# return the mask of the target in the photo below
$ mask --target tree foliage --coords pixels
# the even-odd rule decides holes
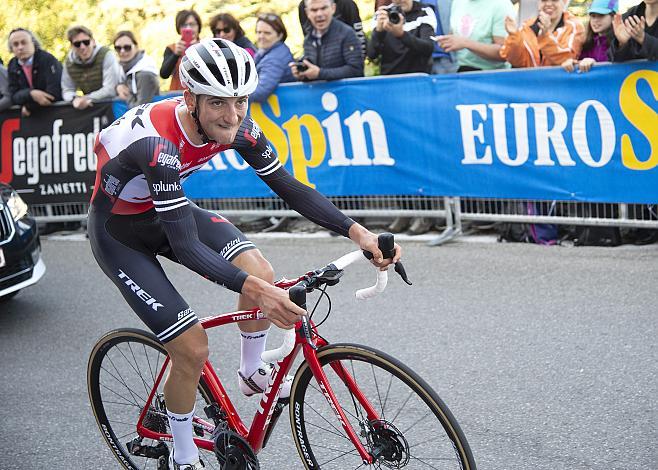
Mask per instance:
[[[202,37],[210,37],[210,32],[207,26],[211,17],[220,12],[231,13],[239,20],[248,37],[253,40],[257,13],[274,12],[281,15],[288,31],[287,43],[295,56],[301,55],[303,38],[297,10],[299,0],[199,0],[192,2],[163,0],[6,0],[0,12],[0,27],[4,40],[11,29],[21,27],[32,30],[40,40],[43,48],[62,61],[70,47],[65,35],[68,27],[79,23],[89,27],[98,43],[109,45],[115,33],[125,29],[135,32],[140,46],[157,61],[161,60],[165,46],[179,39],[173,24],[176,12],[182,9],[195,9],[201,17],[203,24]],[[364,24],[369,25],[373,14],[373,1],[357,0]],[[2,48],[0,55],[6,64],[12,56],[6,48]]]

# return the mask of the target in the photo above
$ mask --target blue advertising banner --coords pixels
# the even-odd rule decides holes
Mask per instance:
[[[630,64],[598,65],[587,74],[567,73],[559,68],[501,71],[434,76],[416,75],[349,80],[331,83],[282,85],[264,104],[251,103],[251,115],[271,141],[279,158],[297,179],[330,196],[365,195],[420,195],[573,200],[586,201],[647,203],[658,202],[658,62],[639,62]],[[256,197],[273,195],[235,152],[230,151],[218,155],[203,169],[185,183],[186,193],[193,198]]]

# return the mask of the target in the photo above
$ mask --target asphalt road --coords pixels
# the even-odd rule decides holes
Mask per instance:
[[[385,295],[361,305],[350,296],[354,288],[370,283],[372,274],[363,268],[353,269],[333,291],[334,312],[323,332],[330,340],[366,343],[396,356],[423,376],[451,408],[469,441],[480,469],[630,469],[658,469],[658,321],[657,312],[658,246],[606,248],[545,247],[519,244],[468,243],[464,241],[433,249],[412,241],[405,244],[405,262],[414,287],[405,287],[399,279],[392,279]],[[85,378],[88,354],[101,334],[115,327],[142,326],[94,262],[86,241],[43,240],[44,255],[48,270],[41,282],[8,302],[0,303],[0,469],[110,469],[119,467],[99,435],[88,401]],[[318,266],[351,249],[347,242],[333,239],[255,240],[280,274],[291,276]],[[167,261],[165,267],[176,286],[199,314],[219,313],[233,308],[234,295]],[[282,416],[269,446],[258,456],[264,469],[298,468],[286,414]],[[225,372],[229,393],[235,390],[234,370],[238,365],[239,339],[233,326],[211,335],[212,362]],[[241,398],[239,412],[248,423],[256,402]]]

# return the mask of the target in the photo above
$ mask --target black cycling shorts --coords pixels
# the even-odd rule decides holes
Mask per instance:
[[[163,343],[169,342],[198,322],[198,317],[169,281],[156,257],[160,255],[178,262],[172,251],[167,238],[158,220],[155,210],[135,215],[114,215],[91,208],[88,220],[88,232],[93,254],[104,272],[116,285],[127,302],[140,318]],[[201,209],[195,205],[191,204],[201,242],[217,252],[230,262],[240,254],[257,247],[246,236],[225,218],[216,213]]]

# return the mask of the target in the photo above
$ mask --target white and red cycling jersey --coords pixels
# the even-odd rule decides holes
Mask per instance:
[[[113,271],[112,266],[126,256],[112,240],[145,250],[143,238],[133,244],[132,225],[133,215],[144,213],[160,226],[177,258],[182,264],[212,280],[239,292],[247,275],[200,240],[192,204],[183,193],[182,181],[222,150],[235,149],[267,185],[300,214],[324,227],[346,236],[353,222],[315,190],[303,184],[290,175],[281,164],[272,147],[255,122],[249,116],[243,120],[234,141],[229,145],[221,145],[212,142],[196,146],[186,134],[176,111],[184,105],[181,97],[133,108],[98,135],[95,147],[98,163],[96,181],[90,209],[92,247],[104,261],[100,264],[109,272]],[[103,247],[99,240],[106,240],[107,246]]]
[[[250,118],[244,119],[234,143],[227,145],[222,145],[212,142],[201,145],[194,144],[186,134],[176,111],[179,106],[185,106],[182,98],[178,97],[133,108],[98,135],[94,149],[98,159],[97,173],[92,202],[94,206],[108,208],[113,214],[126,215],[140,213],[150,210],[155,206],[158,211],[170,206],[167,201],[177,200],[177,204],[185,203],[181,183],[190,175],[201,168],[216,154],[227,149],[236,149],[261,177],[273,174],[282,167],[272,148],[256,123]]]

